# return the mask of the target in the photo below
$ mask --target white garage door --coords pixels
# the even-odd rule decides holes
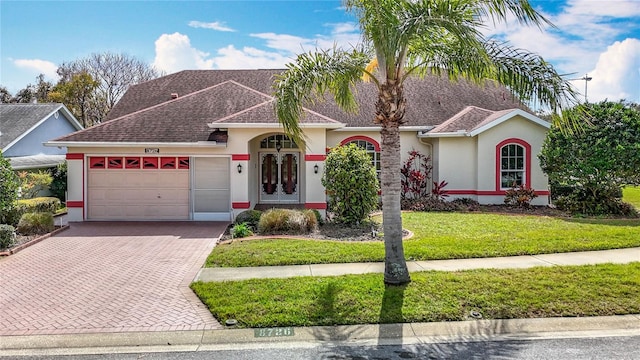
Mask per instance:
[[[93,220],[188,220],[190,216],[189,200],[190,196],[189,171],[189,158],[170,157],[90,157],[88,175],[88,194],[87,199],[88,219]]]

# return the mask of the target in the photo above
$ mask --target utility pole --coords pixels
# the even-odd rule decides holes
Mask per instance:
[[[589,77],[588,74],[584,74],[586,75],[579,79],[585,81],[585,91],[584,95],[585,99],[585,103],[589,102],[588,101],[587,93],[588,87],[588,82],[592,80],[592,77]]]

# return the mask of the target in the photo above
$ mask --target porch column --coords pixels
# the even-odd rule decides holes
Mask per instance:
[[[234,220],[239,213],[252,207],[249,198],[249,177],[250,171],[249,166],[250,154],[232,154],[230,174],[230,180],[231,196],[233,216]]]
[[[85,191],[85,153],[66,153],[67,167],[67,195],[66,199],[67,213],[67,218],[69,222],[79,222],[84,221],[85,205],[84,195]]]

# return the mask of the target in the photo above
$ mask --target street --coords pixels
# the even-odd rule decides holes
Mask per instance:
[[[37,356],[18,356],[6,357],[0,356],[1,360],[10,359],[38,360],[43,359],[72,360],[165,360],[169,359],[186,360],[206,359],[210,360],[227,359],[250,360],[256,359],[267,360],[306,359],[356,360],[447,359],[521,359],[525,360],[556,359],[570,360],[575,359],[640,359],[640,336],[627,336],[569,338],[563,339],[520,340],[438,343],[427,344],[376,346],[336,346],[324,344],[290,343],[292,344],[281,343],[272,348],[256,348],[254,344],[244,349],[228,350],[207,350],[183,352],[173,352],[165,347],[161,352],[126,353],[91,355],[55,355],[43,353]]]

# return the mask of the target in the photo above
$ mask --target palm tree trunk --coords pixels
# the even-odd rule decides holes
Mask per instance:
[[[383,225],[385,248],[385,264],[384,283],[394,285],[400,285],[410,282],[410,277],[404,255],[402,236],[401,197],[401,187],[400,170],[401,166],[400,137],[399,127],[401,123],[405,108],[405,102],[402,92],[402,87],[392,83],[383,85],[376,106],[376,121],[381,123],[381,183],[383,214]]]

